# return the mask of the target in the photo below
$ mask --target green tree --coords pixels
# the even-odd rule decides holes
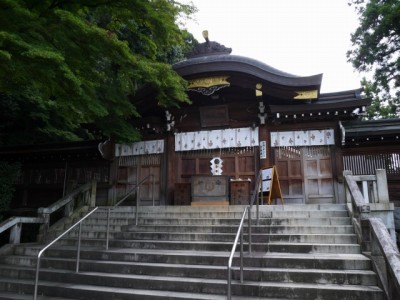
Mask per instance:
[[[192,36],[179,28],[178,20],[183,15],[189,15],[194,11],[194,7],[170,0],[0,0],[0,117],[3,121],[0,125],[0,144],[33,143],[55,140],[77,140],[85,138],[93,138],[93,134],[87,131],[88,126],[92,125],[107,136],[114,136],[121,141],[130,141],[139,139],[138,132],[129,124],[131,119],[139,116],[135,101],[136,91],[145,86],[150,86],[155,92],[155,100],[162,106],[179,105],[179,103],[189,101],[186,94],[186,82],[172,70],[170,63],[175,57],[181,58],[187,49],[186,43]]]
[[[364,80],[363,85],[369,93],[373,93],[374,117],[389,117],[398,116],[399,112],[400,84],[400,1],[396,0],[350,0],[349,4],[354,6],[359,16],[360,24],[351,37],[352,49],[348,51],[347,56],[349,60],[359,72],[373,72],[373,79],[369,81]],[[382,112],[380,116],[377,115],[377,110]]]
[[[0,161],[0,223],[4,219],[8,212],[10,207],[11,200],[12,200],[15,189],[14,185],[20,173],[20,165],[17,163],[11,163],[3,161]]]
[[[398,114],[399,101],[397,97],[393,97],[391,94],[386,91],[381,89],[377,84],[367,80],[364,77],[361,83],[363,87],[365,96],[372,100],[371,105],[367,109],[367,114],[365,119],[376,119],[397,118]]]

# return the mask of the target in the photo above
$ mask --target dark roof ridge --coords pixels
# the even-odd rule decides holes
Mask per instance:
[[[182,76],[189,76],[203,73],[231,71],[232,72],[243,72],[281,85],[298,86],[321,86],[322,74],[307,76],[300,76],[291,74],[274,68],[269,65],[255,59],[237,55],[213,55],[191,58],[177,63],[172,66],[175,71]]]
[[[352,93],[356,95],[360,95],[363,90],[363,88],[356,88],[358,89],[353,89],[341,91],[333,92],[323,93],[321,92],[320,96],[323,97],[339,96],[341,95],[348,94],[352,94]]]

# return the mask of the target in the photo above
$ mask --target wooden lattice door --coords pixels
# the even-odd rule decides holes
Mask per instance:
[[[280,184],[283,196],[285,200],[290,203],[304,203],[305,201],[303,181],[303,175],[302,156],[300,147],[280,147],[275,149],[275,162],[277,169]]]
[[[275,148],[275,163],[277,167],[280,184],[285,202],[290,203],[332,203],[334,199],[331,152],[329,146],[314,146],[310,147],[283,147]]]
[[[315,146],[313,147],[305,147],[302,149],[303,155],[304,175],[304,179],[306,198],[306,203],[332,203],[334,199],[333,179],[332,172],[332,165],[331,152],[329,146]]]
[[[140,182],[146,178],[148,179],[141,184],[139,190],[139,197],[142,205],[153,205],[153,200],[155,205],[159,205],[160,201],[160,184],[161,162],[161,154],[155,154],[153,155],[131,156],[124,156],[119,159],[117,179],[118,177],[117,186],[117,192],[116,199],[117,201],[123,197],[133,189]],[[136,199],[136,193],[134,193],[127,199],[126,204],[132,205]],[[151,173],[154,177],[149,179],[148,177]]]

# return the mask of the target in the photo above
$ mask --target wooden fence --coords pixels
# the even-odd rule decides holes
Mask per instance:
[[[354,153],[355,151],[343,154],[343,170],[351,170],[354,175],[363,175],[374,174],[376,169],[382,169],[386,170],[390,200],[391,201],[400,203],[400,151],[396,151],[384,153],[368,153],[362,148],[358,153]],[[375,148],[374,151],[379,151],[385,150]]]

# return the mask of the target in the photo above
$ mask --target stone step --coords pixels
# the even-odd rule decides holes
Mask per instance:
[[[114,295],[119,297],[117,299],[126,300],[134,300],[136,299],[141,300],[146,299],[150,300],[157,299],[162,299],[177,300],[185,300],[189,299],[198,300],[226,300],[226,296],[224,295],[201,294],[185,293],[166,291],[157,291],[133,289],[118,289],[106,287],[89,287],[89,293],[86,289],[86,286],[82,285],[76,286],[73,290],[63,289],[64,293],[77,295],[76,299],[97,299],[102,300],[115,299]],[[0,292],[0,300],[21,300],[32,299],[32,294],[21,294],[9,292]],[[58,296],[56,297],[50,297],[38,296],[38,300],[69,300],[71,299]],[[233,295],[232,300],[256,300],[260,297],[242,297],[244,296],[237,297]],[[46,286],[46,288],[57,291],[58,287],[54,284],[47,282],[41,284]],[[264,298],[266,300],[290,300],[283,298]],[[25,288],[30,283],[25,281],[26,282],[20,282],[21,287]]]
[[[232,288],[232,293],[238,295],[257,296],[264,299],[264,297],[282,297],[296,299],[311,299],[332,300],[355,299],[383,300],[385,297],[383,291],[376,286],[341,285],[321,284],[306,284],[266,282],[244,282],[241,286],[238,281],[234,281]]]
[[[32,300],[33,298],[32,294],[21,294],[17,293],[7,292],[0,291],[0,300]],[[63,297],[51,297],[39,295],[37,296],[37,300],[74,300],[74,299]]]
[[[243,212],[246,206],[244,205],[232,205],[228,206],[165,206],[143,207],[139,207],[139,212],[145,211],[148,212],[160,213],[162,214],[165,212],[200,212],[205,211],[211,212],[215,211],[228,212]],[[329,211],[338,210],[347,211],[347,207],[346,204],[288,204],[282,205],[260,205],[258,209],[261,211]],[[120,206],[118,207],[114,207],[109,211],[112,213],[136,213],[136,206]],[[110,207],[104,206],[106,207],[99,207],[99,210],[94,214],[99,214],[103,213],[105,214]],[[256,211],[256,205],[253,205],[252,210]]]
[[[177,250],[210,251],[229,251],[232,247],[233,237],[231,241],[211,241],[189,240],[185,241],[181,240],[155,240],[151,239],[135,240],[129,240],[113,239],[109,241],[109,247],[116,248],[152,249]],[[304,253],[360,253],[360,246],[356,244],[310,243],[311,242],[297,243],[273,241],[268,244],[264,243],[266,242],[260,243],[255,242],[251,244],[254,251],[263,252],[281,252]],[[105,248],[105,239],[82,239],[81,244],[86,247],[92,247]],[[77,240],[73,238],[65,238],[57,242],[61,245],[68,246],[77,245]],[[247,249],[247,245],[245,244],[244,248]]]
[[[238,226],[241,219],[229,218],[167,218],[159,217],[161,218],[153,218],[139,219],[138,224],[141,225],[205,225],[207,226],[212,225],[234,225]],[[261,218],[259,221],[259,225],[273,225],[280,226],[278,225],[286,226],[284,225],[299,226],[309,226],[313,225],[317,226],[319,225],[323,226],[334,225],[351,225],[351,221],[349,217],[326,217],[324,218]],[[252,219],[252,224],[256,225],[256,219]],[[132,224],[131,227],[136,226]]]
[[[243,216],[243,211],[208,211],[174,212],[169,212],[161,213],[148,211],[144,211],[139,213],[139,218],[157,218],[161,216],[165,218],[231,218],[235,218],[239,219]],[[315,218],[338,217],[348,217],[348,212],[344,210],[326,211],[321,211],[317,210],[313,211],[305,211],[299,210],[287,211],[283,211],[278,210],[274,211],[260,210],[259,217],[264,218]],[[257,216],[254,210],[252,214],[253,219]],[[105,212],[103,218],[107,217]],[[100,217],[100,213],[96,216]],[[133,214],[130,218],[134,218]]]
[[[109,250],[105,250],[107,211],[99,210],[84,222],[82,234],[80,273],[75,273],[76,261],[77,231],[73,231],[47,251],[42,258],[39,291],[49,297],[67,297],[80,299],[226,299],[226,266],[244,206],[212,207],[139,207],[139,226],[135,226],[136,207],[119,207],[110,211],[110,233]],[[377,276],[371,269],[371,261],[361,254],[345,204],[307,205],[260,205],[260,226],[252,226],[252,254],[247,253],[248,244],[244,242],[244,284],[239,283],[239,252],[235,253],[233,264],[233,299],[335,299],[383,299],[383,292],[377,285]],[[0,256],[0,292],[10,299],[13,293],[32,295],[37,255],[44,245],[32,244],[15,246],[12,254]],[[247,225],[245,225],[243,239],[247,240]],[[254,208],[252,224],[256,224]]]
[[[209,233],[187,232],[182,233],[178,232],[122,232],[114,234],[115,240],[123,239],[124,240],[146,240],[169,241],[194,241],[229,242],[233,243],[236,233]],[[357,242],[357,238],[355,234],[286,234],[280,233],[276,234],[252,233],[252,242],[259,243],[287,242],[290,243],[312,243],[335,244],[348,244]],[[244,232],[244,239],[248,241],[248,236],[247,232]],[[78,236],[78,233],[74,233],[74,236]]]
[[[149,217],[162,215],[168,217],[174,217],[178,216],[187,217],[211,217],[211,218],[224,216],[239,217],[241,216],[244,210],[245,206],[229,206],[228,210],[224,208],[220,209],[218,208],[213,209],[210,207],[205,207],[205,209],[195,209],[198,207],[190,207],[186,209],[171,209],[171,207],[155,208],[157,207],[139,208],[139,213],[137,214],[141,217]],[[291,206],[287,207],[283,206],[260,206],[259,211],[259,216],[264,217],[275,217],[285,216],[292,217],[298,215],[305,217],[316,216],[314,217],[331,215],[332,216],[348,216],[347,210],[342,206],[334,206],[330,209],[318,210],[320,209],[311,209],[310,207],[297,205],[299,206]],[[135,218],[136,214],[136,208],[131,211],[118,211],[110,210],[110,218]],[[92,216],[95,218],[106,218],[108,214],[108,210],[97,210]],[[256,216],[256,209],[254,206],[252,210],[252,215]]]
[[[110,299],[110,294],[105,298],[105,290],[113,288],[113,299],[136,299],[132,294],[127,298],[125,293],[133,289],[137,290],[160,291],[164,292],[164,297],[170,292],[191,294],[191,299],[196,299],[196,294],[207,294],[226,295],[226,280],[195,278],[186,278],[163,276],[146,276],[111,274],[101,274],[94,272],[84,272],[80,273],[70,272],[65,272],[61,274],[62,282],[53,281],[59,277],[53,274],[51,282],[44,279],[40,281],[39,292],[52,296],[62,296],[67,294],[71,297],[79,299]],[[360,299],[364,298],[376,300],[384,300],[382,290],[375,286],[357,285],[314,284],[279,282],[246,282],[242,284],[234,279],[232,283],[232,293],[237,296],[268,297],[278,297],[308,299]],[[16,280],[0,278],[0,289],[8,291],[32,292],[33,280]],[[46,273],[42,274],[45,278]]]
[[[195,252],[197,251],[144,249],[110,249],[108,252],[103,249],[93,249],[91,250],[83,248],[80,255],[82,260],[111,261],[116,261],[129,263],[133,262],[156,263],[200,265],[226,266],[230,252],[215,251]],[[369,259],[363,255],[359,254],[320,254],[316,253],[312,254],[290,253],[265,253],[253,252],[250,256],[246,251],[244,255],[245,266],[252,267],[312,269],[367,270],[371,268],[371,264]],[[15,264],[23,266],[35,266],[37,254],[41,249],[41,247],[32,247],[28,250],[23,247],[19,247],[14,255],[4,256],[0,257],[0,264]],[[77,252],[75,247],[60,247],[62,248],[50,249],[45,252],[44,262],[48,260],[51,264],[58,264],[57,260],[69,260],[76,261]],[[239,253],[236,252],[233,263],[239,265]]]
[[[224,226],[220,225],[218,229],[216,226],[185,226],[181,225],[151,226],[128,226],[126,231],[120,226],[109,226],[110,238],[115,237],[122,237],[127,238],[130,234],[131,238],[139,233],[153,233],[157,236],[163,233],[164,237],[174,234],[219,234],[236,234],[237,226]],[[352,234],[353,230],[350,226],[335,227],[329,226],[306,226],[302,227],[294,226],[252,226],[252,234],[257,235],[257,234],[288,235],[313,235],[322,234],[329,235],[340,234],[344,236]],[[106,239],[107,226],[94,226],[82,226],[82,230],[81,234],[82,238],[89,238]],[[70,237],[78,237],[78,227],[67,235]],[[63,230],[56,230],[52,232],[52,239],[64,232]],[[248,226],[244,226],[244,233],[247,234],[248,230]],[[182,239],[186,240],[187,236]],[[122,233],[120,235],[115,233]]]
[[[109,238],[116,240],[120,239],[127,240],[154,240],[187,241],[214,241],[233,242],[237,232],[233,232],[227,233],[221,232],[183,232],[157,231],[153,232],[147,231],[132,231],[130,232],[110,232]],[[266,233],[254,233],[252,230],[252,242],[265,243],[280,241],[304,243],[346,243],[356,243],[357,239],[355,234],[330,234],[328,233],[322,234],[300,233],[302,234],[292,233],[287,234],[283,233],[274,233],[270,234]],[[81,231],[81,239],[106,239],[107,234],[105,231],[101,232],[95,231]],[[67,236],[70,238],[77,238],[79,234],[78,230],[70,232]],[[245,240],[247,240],[248,232],[244,231]]]
[[[315,269],[271,268],[255,267],[244,267],[244,276],[245,280],[260,281],[307,283],[325,284],[377,285],[376,274],[369,270],[349,270]],[[133,262],[119,261],[87,260],[81,260],[79,268],[80,272],[88,272],[130,274],[156,276],[191,277],[198,278],[221,279],[226,279],[226,265],[217,266],[213,265],[168,264],[164,263]],[[72,259],[44,259],[41,263],[41,278],[46,279],[43,274],[50,271],[50,279],[57,272],[74,271],[76,267],[76,260]],[[0,265],[0,277],[8,276],[17,279],[35,279],[35,266],[22,266]],[[233,267],[233,278],[240,280],[239,266]]]
[[[82,224],[84,226],[103,225],[103,226],[107,225],[107,219],[105,216],[104,218],[91,216],[89,218],[85,220]],[[119,226],[123,226],[131,223],[134,222],[134,218],[122,218],[124,217],[118,218],[114,217],[110,217],[109,224],[110,225]]]
[[[126,235],[135,232],[145,233],[143,232],[183,233],[206,233],[211,234],[215,233],[222,234],[236,234],[238,227],[233,225],[198,226],[170,225],[152,225],[130,226],[116,226],[110,225],[109,228],[110,238],[116,237],[122,231],[126,232],[123,234]],[[262,226],[252,226],[252,234],[270,233],[271,234],[339,234],[346,235],[351,234],[354,232],[352,227],[348,225],[338,226],[304,226],[302,227],[289,225],[287,226],[272,226],[264,225]],[[88,226],[82,225],[82,238],[99,238],[106,239],[107,225],[94,225]],[[78,228],[69,234],[70,237],[78,237]],[[244,233],[248,234],[248,227],[244,225]],[[59,235],[64,232],[60,230],[57,230],[55,236]]]
[[[252,233],[263,233],[302,234],[350,234],[354,233],[353,227],[350,225],[326,226],[327,225],[302,226],[302,227],[290,225],[285,226],[283,225],[264,225],[260,226],[252,226]],[[192,232],[215,233],[236,233],[238,229],[238,226],[232,225],[196,226],[192,225],[145,225],[135,226],[126,226],[121,228],[121,230],[129,232]],[[244,225],[244,232],[248,233],[248,226]],[[82,230],[86,230],[85,225]],[[110,226],[110,230],[115,229]],[[105,229],[105,227],[100,227],[101,229]]]

